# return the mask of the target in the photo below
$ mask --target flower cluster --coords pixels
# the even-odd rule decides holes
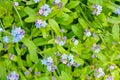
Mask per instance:
[[[103,68],[99,68],[95,70],[94,75],[96,78],[99,78],[105,75],[105,74],[102,69]]]
[[[37,19],[35,23],[36,28],[37,28],[44,27],[42,28],[46,27],[47,24],[46,21],[44,21]]]
[[[13,38],[13,42],[19,42],[24,36],[25,31],[19,27],[20,28],[17,28],[13,29],[11,35],[12,33]]]
[[[84,31],[84,35],[88,37],[90,37],[91,36],[91,32],[87,29]]]
[[[120,5],[115,11],[116,14],[120,15]]]
[[[75,63],[73,58],[75,57],[71,54],[67,55],[68,54],[65,54],[61,55],[61,61],[63,64],[67,64],[67,66],[72,66],[72,65],[76,67],[77,67],[81,64],[77,64],[76,61]]]
[[[13,72],[11,73],[7,76],[7,80],[18,80],[19,78],[19,74],[15,73],[17,72]]]
[[[100,45],[98,45],[95,43],[94,45],[93,43],[92,49],[95,53],[99,53],[100,51]]]
[[[42,6],[39,11],[39,14],[44,16],[48,16],[51,12],[53,10],[49,7],[50,6],[46,4]]]
[[[46,66],[48,71],[54,72],[57,67],[55,67],[57,66],[53,64],[53,60],[52,57],[47,57],[49,58],[43,58],[45,59],[41,60],[42,64]]]
[[[60,36],[57,36],[55,40],[55,43],[61,46],[64,46],[66,42],[67,37],[65,35],[62,39]]]
[[[92,7],[94,10],[92,14],[97,15],[99,15],[102,11],[102,6],[98,5],[99,4],[94,4]]]

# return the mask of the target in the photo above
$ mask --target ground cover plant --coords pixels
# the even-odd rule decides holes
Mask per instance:
[[[120,80],[120,37],[120,32],[119,28],[120,24],[120,0],[0,0],[0,80]]]

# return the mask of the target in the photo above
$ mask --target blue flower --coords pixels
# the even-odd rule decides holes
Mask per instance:
[[[17,72],[13,72],[11,73],[7,76],[7,80],[18,80],[19,78],[19,74],[15,73]]]
[[[12,33],[13,38],[13,42],[19,42],[24,36],[25,31],[19,27],[20,28],[17,28],[13,29],[11,35]]]
[[[42,6],[39,11],[39,14],[44,16],[48,16],[51,12],[53,10],[49,7],[50,6],[46,4]]]
[[[8,43],[9,41],[9,37],[8,36],[4,36],[3,39],[4,42]]]
[[[115,11],[116,14],[120,15],[120,7],[118,7]]]
[[[91,7],[94,9],[94,10],[92,14],[97,15],[99,15],[102,11],[102,6],[95,4]]]
[[[46,21],[39,20],[37,19],[35,23],[36,28],[37,28],[44,27],[42,28],[46,27],[47,24]]]
[[[39,0],[34,0],[35,3],[39,2]]]
[[[15,7],[19,6],[19,3],[18,2],[14,2],[14,6],[17,6]]]

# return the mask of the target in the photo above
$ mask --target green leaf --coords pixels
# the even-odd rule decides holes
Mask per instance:
[[[63,13],[59,15],[56,19],[56,20],[59,24],[66,25],[70,25],[68,24],[72,23],[73,20],[72,17],[65,13]]]
[[[107,18],[107,21],[110,23],[116,24],[120,23],[120,18],[118,17],[114,17],[110,16],[112,17]]]
[[[79,5],[80,1],[70,1],[70,3],[69,3],[65,6],[69,9],[75,8],[75,7]]]
[[[50,25],[50,26],[54,31],[57,35],[60,35],[60,30],[59,26],[55,20],[53,19],[49,19],[48,21]]]
[[[58,51],[60,51],[62,53],[70,53],[68,51],[63,48],[63,47],[58,45],[57,47]]]
[[[112,73],[112,75],[114,78],[114,80],[120,80],[120,79],[119,75],[120,77],[119,72],[118,70],[114,70]]]
[[[18,42],[15,47],[16,50],[18,55],[22,54],[21,53],[21,51],[19,47],[19,46]]]
[[[61,74],[62,79],[65,80],[72,80],[70,77],[72,76],[68,76],[68,74],[66,72],[62,71]]]
[[[76,63],[81,64],[79,65],[84,65],[84,60],[80,58],[76,57],[74,59]]]
[[[31,8],[27,6],[27,7],[24,8],[24,11],[29,15],[35,15],[35,11]]]
[[[3,18],[3,24],[6,26],[4,27],[8,27],[11,26],[14,19],[13,18],[11,15],[8,15]]]
[[[112,35],[114,40],[118,41],[119,39],[119,25],[118,24],[114,24],[112,28]]]
[[[33,39],[34,44],[37,46],[42,46],[47,44],[47,41],[43,38],[37,38]]]
[[[28,48],[29,54],[30,52],[30,57],[31,61],[36,62],[38,60],[38,56],[36,52],[37,47],[35,45],[33,42],[26,38],[23,38],[22,41]]]
[[[107,60],[106,56],[105,55],[101,53],[97,53],[96,55],[98,58],[99,59],[103,62],[106,62]]]
[[[73,32],[81,41],[83,38],[83,29],[79,24],[75,24],[71,26]]]
[[[2,42],[1,44],[0,42],[0,52],[2,50],[3,46]]]
[[[25,22],[29,23],[34,22],[35,22],[36,18],[34,15],[30,15],[29,17],[25,18]]]
[[[87,23],[81,18],[78,18],[78,20],[80,24],[84,29],[88,27]]]
[[[38,78],[38,80],[51,80],[47,77],[40,77],[42,78]]]

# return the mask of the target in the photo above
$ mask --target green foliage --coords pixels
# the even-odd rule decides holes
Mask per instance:
[[[59,0],[44,0],[0,0],[0,80],[6,80],[11,76],[9,76],[12,72],[19,75],[19,79],[15,80],[109,80],[106,78],[110,77],[116,80],[120,80],[120,28],[119,30],[120,24],[120,10],[119,6],[120,2],[119,0]],[[16,29],[18,30],[13,30]],[[16,79],[11,79],[14,80]]]

